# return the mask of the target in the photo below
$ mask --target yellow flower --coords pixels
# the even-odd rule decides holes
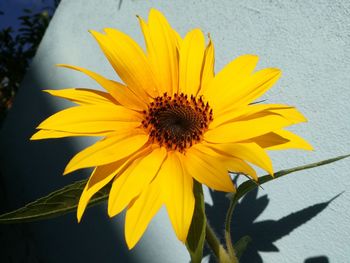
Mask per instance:
[[[53,114],[38,126],[39,131],[33,135],[32,140],[73,136],[100,136],[104,138],[75,155],[67,165],[64,174],[83,168],[95,167],[80,199],[77,214],[79,222],[91,197],[113,179],[108,201],[108,213],[112,218],[126,208],[125,238],[130,250],[138,242],[153,217],[164,204],[177,237],[185,243],[194,210],[193,179],[218,191],[234,192],[235,188],[227,171],[244,173],[256,181],[257,175],[251,164],[258,166],[273,175],[272,162],[265,151],[291,148],[312,149],[302,138],[282,128],[307,120],[294,107],[278,104],[251,104],[277,81],[281,74],[279,69],[269,68],[254,72],[258,59],[256,55],[243,55],[232,61],[218,74],[214,75],[214,47],[211,39],[206,46],[202,30],[194,29],[183,38],[171,28],[164,16],[157,10],[151,9],[148,22],[139,18],[146,45],[146,52],[131,38],[118,30],[107,28],[105,34],[91,31],[112,66],[124,84],[108,79],[86,69],[68,65],[60,66],[84,72],[108,92],[85,89],[47,90],[52,95],[67,99],[79,105]]]

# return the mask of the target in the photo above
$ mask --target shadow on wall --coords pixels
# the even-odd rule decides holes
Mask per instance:
[[[278,220],[273,220],[255,221],[260,214],[268,207],[269,199],[266,194],[258,198],[258,190],[257,188],[241,199],[235,208],[232,220],[232,228],[234,242],[238,241],[242,236],[249,235],[253,241],[249,244],[240,261],[242,263],[262,263],[263,259],[258,252],[279,252],[278,247],[273,243],[287,235],[297,228],[304,224],[324,210],[339,194],[327,202],[319,203],[305,208],[299,211],[290,214]],[[221,193],[212,191],[211,193],[214,205],[212,206],[206,205],[206,213],[211,224],[218,235],[223,234],[223,222],[225,222],[226,213],[229,202],[227,198]],[[317,256],[305,260],[304,263],[325,263],[330,262],[326,256]],[[210,262],[213,263],[216,261],[211,257]],[[208,249],[205,253],[208,254]]]
[[[325,256],[319,256],[315,257],[309,258],[304,261],[304,263],[329,263],[329,261],[327,257]]]
[[[9,113],[1,130],[0,143],[1,190],[0,213],[16,209],[34,200],[75,181],[80,180],[86,176],[88,171],[77,172],[68,176],[62,176],[63,170],[69,159],[84,146],[83,140],[75,139],[32,141],[28,140],[35,131],[35,127],[48,116],[62,108],[61,100],[55,100],[56,106],[48,103],[48,96],[40,90],[49,87],[58,87],[54,79],[45,81],[41,67],[33,60],[33,65],[27,74],[18,93],[13,107]],[[122,224],[122,216],[113,221],[108,218],[105,206],[98,206],[88,210],[80,224],[78,224],[74,213],[57,218],[33,223],[6,225],[0,225],[0,263],[33,262],[70,263],[81,262],[139,262],[136,257],[141,251],[129,251],[126,246],[117,224]]]

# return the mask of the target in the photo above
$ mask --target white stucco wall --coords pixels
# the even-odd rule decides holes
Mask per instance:
[[[8,195],[9,207],[16,208],[68,183],[82,178],[82,171],[64,178],[60,176],[68,159],[90,140],[68,139],[59,141],[29,142],[29,138],[37,124],[46,117],[69,104],[41,93],[41,89],[75,87],[98,87],[80,73],[54,67],[57,62],[83,66],[111,78],[117,78],[87,30],[100,30],[105,27],[114,27],[126,32],[139,42],[144,43],[135,14],[146,17],[151,6],[162,11],[171,23],[182,35],[193,27],[201,27],[205,33],[210,32],[216,47],[216,70],[220,70],[224,65],[240,54],[252,53],[260,56],[259,67],[280,67],[284,77],[263,97],[272,103],[284,103],[297,106],[309,119],[309,123],[296,126],[292,129],[313,144],[315,152],[290,151],[272,153],[275,170],[303,164],[343,154],[350,153],[350,103],[350,1],[287,1],[269,0],[231,1],[171,0],[167,1],[123,0],[120,11],[117,0],[62,0],[42,42],[2,131],[1,137],[2,167]],[[270,202],[256,221],[277,220],[315,204],[326,202],[341,192],[346,191],[331,203],[320,213],[274,243],[280,252],[259,252],[265,262],[280,263],[301,262],[310,257],[325,256],[331,262],[350,262],[350,213],[348,209],[350,199],[349,186],[350,160],[345,160],[328,166],[291,175],[266,185],[259,192],[259,196],[267,194]],[[96,262],[100,259],[104,262],[188,262],[187,250],[176,240],[164,210],[154,220],[139,245],[131,252],[127,251],[123,240],[121,219],[108,220],[105,207],[99,206],[89,211],[81,224],[76,223],[74,214],[40,223],[29,224],[38,255],[45,262]]]

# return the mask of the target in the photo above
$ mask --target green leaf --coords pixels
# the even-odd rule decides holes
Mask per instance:
[[[265,183],[281,177],[288,174],[298,171],[309,169],[324,165],[346,158],[350,156],[350,155],[344,155],[314,163],[306,165],[296,167],[280,171],[275,173],[273,178],[271,175],[266,175],[258,178],[258,182],[250,180],[243,182],[238,188],[236,194],[229,194],[228,196],[231,200],[229,209],[226,218],[225,232],[225,236],[228,248],[232,247],[230,232],[230,228],[232,217],[233,210],[235,205],[239,199],[252,190],[257,187]],[[237,258],[240,258],[247,246],[251,239],[249,236],[244,236],[235,244],[234,248]]]
[[[55,217],[71,212],[76,211],[77,205],[81,194],[88,180],[82,180],[69,185],[35,201],[17,210],[1,215],[0,216],[0,223],[16,223],[29,222],[41,220]],[[90,201],[89,206],[91,206],[96,204],[107,199],[109,191],[109,187],[105,187],[94,196]]]
[[[205,239],[206,233],[206,223],[205,206],[203,192],[201,184],[194,180],[194,187],[195,205],[194,212],[191,224],[186,242],[186,246],[191,258],[191,263],[200,263],[202,259]]]
[[[240,259],[246,249],[248,245],[252,240],[250,236],[246,235],[241,238],[234,244],[234,248],[236,253],[236,257],[239,259]]]
[[[332,163],[345,158],[350,157],[350,154],[346,155],[340,156],[337,157],[321,161],[305,165],[292,168],[279,171],[275,173],[273,178],[271,175],[266,175],[259,177],[258,182],[255,182],[251,180],[243,182],[238,188],[236,193],[234,197],[237,201],[238,200],[256,187],[265,183],[281,177],[288,174],[303,170],[314,168],[331,163]]]

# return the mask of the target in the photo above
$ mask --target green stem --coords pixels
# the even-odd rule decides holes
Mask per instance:
[[[230,258],[232,259],[232,262],[239,262],[236,255],[235,249],[234,249],[232,240],[231,235],[231,224],[233,212],[238,200],[236,197],[236,195],[233,195],[230,199],[230,204],[226,215],[225,226],[225,238],[226,244]]]
[[[219,263],[236,263],[236,262],[231,260],[230,257],[225,249],[220,242],[218,238],[211,227],[207,221],[206,228],[206,240],[208,244],[214,253],[217,258]]]

